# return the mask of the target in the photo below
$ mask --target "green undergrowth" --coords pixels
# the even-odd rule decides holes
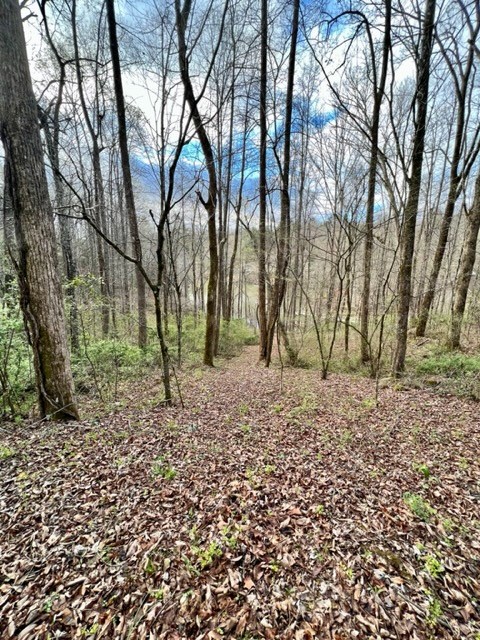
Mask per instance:
[[[103,404],[120,400],[126,384],[136,382],[160,371],[160,350],[154,327],[150,318],[148,333],[148,346],[143,350],[135,344],[136,330],[128,315],[117,314],[116,333],[106,339],[99,336],[98,315],[97,307],[85,309],[79,306],[79,348],[71,353],[72,369],[77,392],[82,405],[82,397],[98,398]],[[14,291],[9,295],[4,294],[0,308],[0,418],[10,420],[21,420],[30,412],[36,401],[35,379],[31,351],[26,337],[22,316],[18,304],[18,294]],[[182,338],[181,365],[197,366],[202,364],[205,335],[205,318],[201,316],[185,315],[182,325]],[[234,319],[229,323],[221,322],[218,353],[219,357],[229,358],[239,355],[244,345],[256,344],[257,337],[252,329],[239,319]],[[166,337],[172,364],[178,368],[177,331],[171,317]]]
[[[452,394],[457,396],[480,400],[480,356],[474,355],[469,355],[459,352],[438,352],[429,354],[422,359],[414,362],[414,375],[420,385],[432,388],[438,392]]]
[[[24,328],[23,318],[18,303],[18,294],[13,290],[8,293],[4,293],[0,306],[0,417],[13,417],[17,415],[26,413],[34,400],[34,374],[32,361],[30,355],[30,350]]]
[[[416,372],[421,375],[442,375],[451,378],[456,378],[467,375],[480,375],[480,356],[471,356],[458,352],[452,352],[448,353],[441,353],[429,356],[416,364]]]
[[[229,323],[222,321],[220,328],[218,351],[218,356],[229,358],[239,355],[243,346],[250,345],[254,345],[258,343],[258,336],[243,320],[237,319],[232,319]],[[196,318],[192,315],[185,317],[182,324],[182,348],[185,359],[194,363],[201,362],[201,357],[203,353],[205,340],[205,321],[204,317]],[[169,336],[170,349],[174,355],[176,346],[176,334]]]
[[[396,382],[392,377],[392,357],[395,345],[395,337],[391,318],[386,322],[379,370],[375,373],[381,378],[401,387],[428,388],[443,394],[451,394],[455,396],[480,400],[480,355],[449,350],[445,345],[448,336],[449,322],[445,317],[441,323],[437,317],[433,328],[427,338],[415,338],[413,327],[409,334],[405,377]],[[352,329],[350,333],[349,350],[345,351],[345,340],[344,325],[339,325],[331,359],[328,366],[328,374],[346,374],[351,376],[372,377],[372,368],[369,363],[362,363],[360,357],[360,342],[358,333]],[[316,337],[312,328],[298,332],[290,331],[289,339],[292,344],[299,345],[298,358],[303,367],[321,371],[322,363]],[[332,336],[332,327],[328,322],[319,323],[323,345],[324,355],[328,353]],[[477,338],[466,331],[463,339],[470,352],[475,348]],[[285,365],[289,362],[285,353],[282,358]],[[378,353],[376,344],[374,354]]]

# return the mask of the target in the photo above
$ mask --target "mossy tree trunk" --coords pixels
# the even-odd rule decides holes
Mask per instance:
[[[0,0],[0,113],[0,137],[4,147],[8,181],[7,185],[14,215],[18,257],[17,266],[21,295],[21,305],[29,338],[33,351],[40,412],[42,417],[49,416],[56,420],[78,418],[67,340],[65,317],[56,248],[52,207],[50,202],[42,149],[36,102],[32,87],[19,4],[16,0]]]

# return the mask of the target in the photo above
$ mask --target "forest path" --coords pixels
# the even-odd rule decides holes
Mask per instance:
[[[215,369],[196,369],[182,377],[186,409],[133,406],[101,419],[64,426],[46,424],[1,438],[4,446],[0,468],[0,637],[33,638],[193,638],[457,638],[477,640],[480,630],[480,466],[480,423],[477,404],[420,391],[381,390],[379,407],[374,406],[374,384],[369,380],[338,375],[322,382],[317,371],[285,369],[282,392],[278,367],[267,370],[256,363],[257,349],[253,347]],[[143,383],[136,395],[142,402],[150,393]]]

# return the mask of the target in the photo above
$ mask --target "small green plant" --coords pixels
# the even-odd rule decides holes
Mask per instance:
[[[177,473],[174,468],[169,465],[165,460],[164,456],[159,456],[154,459],[152,467],[152,474],[157,477],[161,477],[167,480],[172,480],[176,477]]]
[[[85,437],[85,442],[88,443],[95,443],[99,441],[100,437],[99,433],[95,432],[96,431],[92,431],[88,433],[87,433]]]
[[[438,560],[436,556],[432,555],[428,555],[425,559],[424,564],[425,570],[430,576],[434,578],[438,578],[441,573],[444,572],[444,568],[440,561]]]
[[[197,546],[193,546],[192,550],[194,554],[197,558],[197,562],[202,570],[212,565],[215,559],[221,557],[223,553],[220,545],[216,541],[212,541],[206,549],[203,549]]]
[[[453,520],[451,519],[447,518],[443,520],[442,521],[442,525],[446,533],[448,534],[453,532],[455,528],[455,524]]]
[[[431,471],[427,464],[421,463],[413,463],[412,468],[413,466],[414,472],[415,471],[423,475],[423,477],[428,481],[431,476]]]
[[[344,431],[343,431],[340,437],[340,446],[345,447],[351,443],[352,441],[352,433],[350,430],[346,430]]]
[[[43,611],[47,613],[50,613],[53,607],[55,600],[59,599],[59,594],[55,592],[45,599],[43,606]]]
[[[458,464],[459,468],[463,471],[464,471],[468,470],[469,464],[468,460],[464,457],[463,457],[459,459]]]
[[[414,548],[418,554],[423,554],[423,553],[425,550],[425,545],[420,541],[416,541],[414,544]]]
[[[411,430],[412,440],[417,441],[422,433],[422,428],[420,424],[414,424]]]
[[[324,515],[325,511],[325,508],[323,504],[318,504],[315,508],[315,513],[318,515]]]
[[[100,550],[98,555],[101,561],[108,566],[111,566],[113,562],[115,556],[111,546],[107,545]]]
[[[269,566],[272,572],[277,573],[279,572],[280,568],[279,564],[273,561],[271,562],[270,562]]]
[[[353,568],[343,564],[340,564],[340,568],[344,573],[348,580],[353,580],[354,574]]]
[[[221,530],[222,536],[222,541],[232,550],[236,548],[238,544],[238,535],[240,528],[236,525],[230,525],[232,526],[227,525]]]
[[[307,393],[303,396],[301,404],[294,407],[288,412],[287,417],[295,419],[307,415],[315,413],[318,409],[318,405],[316,395],[312,393]]]
[[[364,398],[361,403],[362,407],[368,410],[370,410],[376,407],[377,403],[375,399],[376,398]]]
[[[62,447],[62,451],[65,456],[73,456],[75,452],[74,444],[70,441],[65,441]]]
[[[112,437],[113,441],[117,441],[120,442],[127,439],[129,435],[127,431],[118,431],[120,432],[113,433],[111,437]]]
[[[125,467],[130,465],[133,461],[135,457],[131,454],[128,455],[119,457],[114,460],[114,464],[119,468]]]
[[[266,475],[270,475],[276,471],[276,467],[275,465],[267,464],[264,468],[264,472]]]
[[[156,573],[157,569],[157,568],[151,556],[147,556],[144,567],[144,572],[148,575],[152,575]]]
[[[0,460],[4,460],[9,458],[15,455],[15,450],[8,446],[4,445],[0,445]]]
[[[249,407],[248,404],[244,403],[241,403],[238,407],[238,411],[241,416],[245,416],[248,412],[249,411]]]
[[[96,634],[98,631],[100,627],[99,623],[95,623],[90,626],[82,629],[81,631],[81,635],[85,637],[91,636]]]
[[[248,424],[241,424],[240,427],[241,431],[246,435],[250,434],[252,430],[252,427]]]
[[[172,433],[177,434],[180,430],[179,424],[178,424],[176,420],[172,419],[168,420],[165,426],[166,430]]]
[[[440,601],[436,598],[431,598],[429,601],[426,622],[429,627],[434,628],[438,625],[438,622],[443,613]]]
[[[197,568],[186,555],[182,555],[182,559],[188,571],[193,575],[199,576],[200,572]]]
[[[429,503],[429,502],[417,494],[406,492],[403,496],[403,500],[414,514],[422,520],[426,522],[437,512]]]
[[[164,598],[164,589],[162,588],[158,589],[156,589],[151,591],[150,593],[153,598],[158,601],[162,601]]]
[[[273,409],[274,413],[278,414],[282,411],[283,407],[281,404],[275,404],[273,407]]]

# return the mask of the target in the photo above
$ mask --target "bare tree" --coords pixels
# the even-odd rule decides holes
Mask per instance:
[[[189,106],[196,132],[205,158],[205,162],[208,175],[208,196],[205,200],[199,190],[198,197],[207,211],[208,221],[209,256],[210,261],[207,297],[205,345],[204,354],[204,364],[212,367],[214,363],[216,336],[216,328],[218,273],[218,251],[216,217],[216,211],[218,195],[218,185],[216,164],[212,144],[198,106],[199,99],[195,94],[190,76],[186,39],[186,31],[192,5],[192,0],[185,0],[182,7],[179,0],[175,0],[176,25],[178,40],[178,52],[181,78],[185,89],[185,98]],[[223,32],[228,4],[228,0],[225,4],[217,42],[215,47],[210,65],[210,73],[219,48]]]
[[[299,24],[299,12],[300,4],[299,0],[294,0],[293,5],[291,38],[285,104],[285,118],[284,133],[283,164],[281,168],[281,186],[280,219],[278,231],[278,243],[276,271],[269,308],[267,326],[265,363],[268,368],[271,361],[275,332],[286,290],[286,277],[290,256],[290,228],[291,224],[290,207],[290,172],[293,96],[295,76],[295,70]]]
[[[393,365],[393,373],[397,376],[404,372],[407,343],[407,335],[412,287],[412,267],[415,243],[415,235],[422,176],[428,104],[430,73],[430,67],[435,19],[436,0],[426,0],[422,28],[415,97],[416,111],[412,156],[408,196],[405,206],[402,229],[400,253],[400,267],[398,277],[398,314],[396,348]]]
[[[260,132],[259,181],[259,229],[258,252],[258,316],[260,340],[259,345],[260,360],[266,360],[267,354],[267,319],[266,296],[266,233],[267,199],[267,62],[268,40],[268,5],[267,0],[261,0],[261,55],[260,78],[260,112],[259,116]]]
[[[114,86],[118,125],[118,135],[120,151],[125,201],[132,242],[132,254],[139,264],[142,260],[142,249],[135,206],[135,202],[130,164],[130,159],[128,147],[126,113],[118,44],[114,0],[106,0],[107,17],[109,29],[110,49],[112,61]],[[137,266],[136,273],[138,320],[139,325],[138,334],[138,343],[141,348],[145,347],[147,343],[146,290],[146,284],[142,274]]]
[[[472,82],[474,74],[474,54],[476,43],[480,30],[480,14],[476,13],[477,22],[473,25],[467,17],[466,21],[469,27],[469,36],[466,57],[464,61],[456,43],[459,39],[458,34],[451,36],[452,46],[448,46],[448,25],[447,34],[441,34],[437,36],[441,51],[452,78],[455,94],[457,114],[454,138],[454,146],[451,159],[449,189],[445,208],[440,227],[438,240],[427,288],[422,300],[416,331],[417,337],[424,336],[431,308],[437,287],[437,283],[446,249],[452,220],[462,183],[466,180],[472,166],[472,162],[478,154],[479,143],[476,135],[471,145],[467,144],[467,132],[469,116],[471,112],[471,100]],[[466,26],[463,23],[461,31]]]

